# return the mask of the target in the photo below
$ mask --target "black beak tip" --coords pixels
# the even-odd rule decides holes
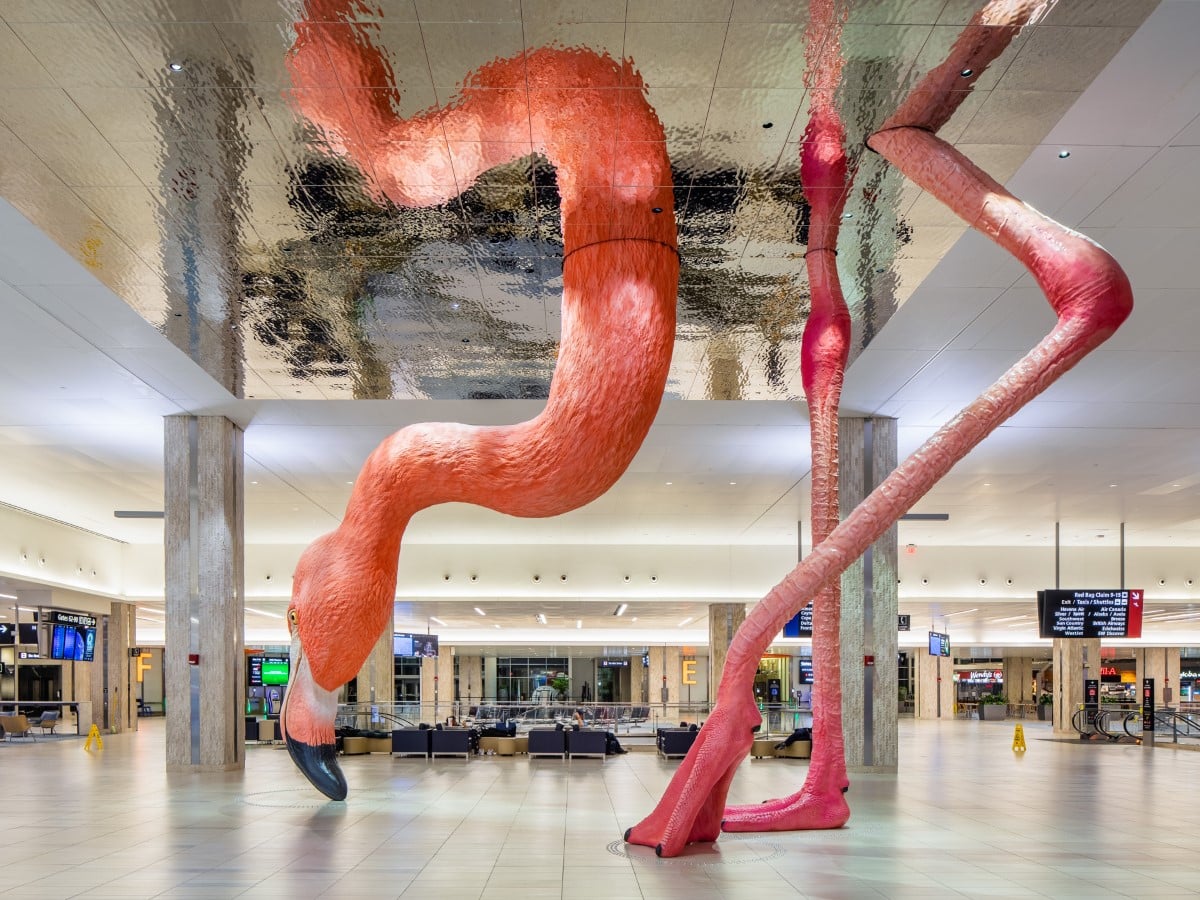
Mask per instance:
[[[335,744],[308,745],[285,734],[285,741],[289,754],[296,765],[318,791],[334,801],[342,801],[347,797],[348,787],[344,775],[337,761]]]

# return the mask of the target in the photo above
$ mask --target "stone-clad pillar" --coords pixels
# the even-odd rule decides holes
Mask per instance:
[[[114,733],[136,731],[138,727],[136,677],[133,660],[129,655],[129,649],[135,644],[135,609],[132,604],[113,602],[108,616],[106,657],[109,710],[108,729]]]
[[[1136,661],[1136,680],[1138,702],[1141,703],[1141,686],[1144,678],[1155,678],[1154,695],[1155,708],[1177,707],[1179,702],[1180,664],[1180,648],[1147,648],[1133,651]]]
[[[734,635],[746,617],[745,604],[710,604],[708,617],[709,633],[709,696],[714,702],[728,651]]]
[[[898,656],[897,529],[894,524],[842,575],[841,659],[843,723],[848,768],[852,771],[896,772],[898,759]],[[841,418],[839,427],[840,515],[843,520],[895,467],[897,450],[896,420],[885,418]]]
[[[956,690],[952,658],[944,658],[930,655],[926,649],[920,649],[916,651],[914,717],[930,719],[936,718],[951,719],[955,717]]]
[[[681,687],[682,673],[681,668],[682,660],[680,647],[651,646],[649,650],[648,691],[652,713],[669,722],[678,720],[679,712],[678,708],[682,700]]]
[[[219,771],[244,768],[243,714],[245,693],[243,531],[243,432],[225,417],[183,415],[165,418],[165,494],[166,646],[164,656],[167,695],[166,754],[168,771]]]
[[[357,676],[357,695],[359,703],[366,703],[387,705],[393,703],[395,690],[395,666],[393,632],[393,626],[389,624],[376,642]]]
[[[421,721],[431,724],[444,720],[454,712],[454,659],[448,647],[440,650],[441,655],[435,658],[424,657],[421,661]]]
[[[1077,733],[1072,724],[1072,718],[1084,702],[1084,681],[1088,679],[1100,680],[1100,639],[1055,638],[1052,647],[1054,713],[1053,730],[1056,735],[1073,736]]]
[[[483,698],[483,679],[484,665],[482,657],[474,655],[459,655],[455,656],[457,661],[457,670],[458,692],[464,712],[471,706],[479,705]],[[577,693],[574,683],[571,688]]]

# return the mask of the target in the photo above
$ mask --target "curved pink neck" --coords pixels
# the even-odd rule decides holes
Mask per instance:
[[[355,624],[353,646],[339,646],[327,639],[304,640],[315,680],[329,690],[352,677],[391,612],[401,538],[413,513],[441,502],[470,502],[515,516],[538,517],[562,514],[597,498],[623,473],[651,425],[663,395],[674,337],[678,269],[671,174],[662,127],[646,100],[641,79],[630,65],[587,51],[543,50],[487,64],[471,75],[454,104],[402,120],[394,115],[388,90],[361,90],[362,86],[392,84],[385,57],[369,46],[369,26],[350,22],[357,3],[311,0],[287,63],[293,79],[292,103],[324,131],[330,143],[359,166],[378,195],[401,205],[435,205],[456,197],[487,169],[538,151],[557,168],[564,243],[561,345],[546,407],[534,420],[507,427],[474,427],[450,422],[408,426],[382,442],[363,465],[341,526],[307,551],[297,570],[296,591],[318,594],[310,602]],[[300,620],[301,633],[321,627],[305,614]]]

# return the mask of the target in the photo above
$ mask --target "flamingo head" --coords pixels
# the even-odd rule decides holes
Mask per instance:
[[[344,800],[348,786],[336,758],[335,721],[339,688],[359,672],[390,615],[395,582],[394,563],[389,581],[387,573],[367,564],[353,549],[353,544],[339,542],[336,533],[319,538],[303,552],[294,575],[292,599],[286,614],[291,640],[291,679],[281,714],[281,728],[290,757],[314,786],[332,800]]]

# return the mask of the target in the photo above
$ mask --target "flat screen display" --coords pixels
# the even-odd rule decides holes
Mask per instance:
[[[401,657],[438,657],[438,636],[426,634],[393,633],[394,656]]]
[[[21,623],[17,626],[18,630],[18,644],[24,644],[33,645],[38,643],[38,627],[37,623]]]
[[[811,658],[805,658],[803,657],[799,659],[798,683],[803,684],[813,684],[813,668]]]
[[[810,602],[794,617],[785,624],[783,633],[784,637],[812,637],[812,625],[813,608]]]
[[[96,629],[88,626],[55,624],[51,626],[50,659],[81,661],[93,661],[96,636]]]
[[[16,627],[12,624],[4,622],[0,622],[0,645],[15,645],[17,633]]]
[[[262,685],[284,685],[288,683],[290,674],[290,660],[286,657],[262,657],[261,681]]]
[[[1072,638],[1141,637],[1144,590],[1127,589],[1048,589],[1037,593],[1040,638]]]
[[[948,634],[930,631],[929,633],[929,654],[933,656],[950,657],[950,644]]]

